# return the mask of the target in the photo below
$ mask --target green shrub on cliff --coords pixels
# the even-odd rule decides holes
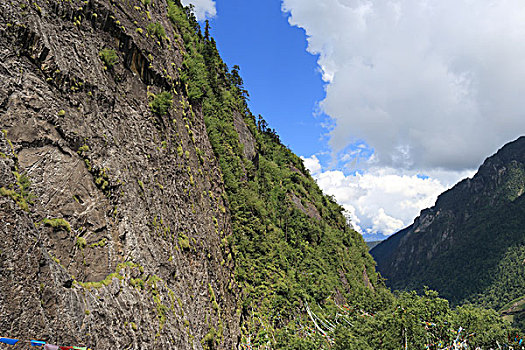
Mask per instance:
[[[15,171],[13,174],[16,180],[15,187],[14,185],[10,188],[0,187],[0,196],[4,196],[12,198],[19,206],[22,210],[29,211],[29,204],[32,204],[34,197],[29,188],[30,188],[31,183],[29,179],[25,173],[21,174]],[[17,190],[13,189],[14,186]]]
[[[115,51],[116,50],[105,48],[99,52],[99,56],[104,63],[107,68],[109,69],[111,68],[119,62],[118,57]]]
[[[173,102],[173,95],[168,92],[164,91],[154,96],[153,100],[149,103],[150,108],[153,113],[160,115],[165,115],[171,107]]]
[[[61,218],[54,218],[48,219],[50,218],[44,218],[41,223],[47,226],[49,226],[55,229],[62,230],[69,232],[71,232],[71,227],[69,223],[65,219]]]
[[[146,28],[149,34],[151,35],[155,35],[159,40],[162,39],[166,38],[166,34],[165,29],[159,22],[154,22],[156,23],[152,23],[148,24],[147,28]]]

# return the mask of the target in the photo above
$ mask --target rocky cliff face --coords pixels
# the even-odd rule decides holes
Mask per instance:
[[[523,293],[522,281],[525,276],[525,269],[519,267],[525,256],[524,245],[525,241],[524,226],[525,201],[523,195],[525,187],[525,136],[506,145],[495,154],[486,160],[472,179],[465,179],[449,190],[439,196],[434,207],[423,210],[411,226],[395,234],[370,251],[378,263],[378,268],[382,275],[388,279],[387,284],[394,288],[413,288],[420,289],[425,285],[437,290],[454,302],[469,301],[479,301],[489,306],[498,307]]]
[[[0,4],[0,169],[0,335],[23,339],[40,339],[59,344],[87,345],[95,349],[197,349],[210,346],[232,348],[237,343],[239,334],[238,291],[232,276],[233,264],[226,239],[231,233],[229,212],[225,203],[222,177],[207,137],[201,110],[188,103],[178,78],[184,50],[179,33],[166,19],[166,3],[162,0],[150,1],[31,1],[14,0]],[[171,91],[174,105],[167,114],[153,113],[147,104],[163,91]],[[99,54],[105,49],[116,54],[116,62],[105,62]],[[246,146],[247,157],[255,152]]]

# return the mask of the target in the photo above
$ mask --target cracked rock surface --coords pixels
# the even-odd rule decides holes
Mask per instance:
[[[0,187],[0,285],[0,335],[20,339],[38,339],[62,345],[86,345],[94,349],[201,349],[210,335],[218,348],[234,348],[239,339],[238,290],[233,279],[233,262],[225,259],[230,252],[226,238],[232,233],[220,170],[208,140],[200,108],[189,104],[177,79],[184,49],[176,30],[165,17],[165,0],[157,0],[154,7],[145,7],[141,1],[44,1],[30,2],[16,0],[0,4]],[[148,107],[151,94],[173,90],[173,106],[165,116],[154,115]],[[136,31],[151,22],[162,23],[169,39],[159,42]],[[102,49],[115,50],[119,63],[107,68],[98,55]]]

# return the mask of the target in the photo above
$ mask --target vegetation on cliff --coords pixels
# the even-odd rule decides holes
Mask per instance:
[[[275,130],[270,129],[261,116],[257,118],[249,111],[246,101],[248,96],[236,65],[230,72],[220,57],[206,22],[203,35],[189,8],[183,9],[169,0],[168,16],[182,33],[186,50],[181,77],[191,104],[202,109],[210,141],[221,167],[232,217],[233,235],[228,243],[234,252],[236,282],[242,287],[240,311],[242,316],[242,344],[248,346],[267,346],[279,348],[316,349],[325,347],[375,349],[394,349],[408,343],[412,348],[437,347],[456,340],[482,346],[494,345],[496,340],[505,341],[510,330],[509,326],[491,311],[468,307],[452,311],[446,300],[438,298],[436,293],[428,291],[421,297],[409,292],[394,298],[385,288],[363,241],[361,236],[348,225],[340,207],[333,198],[323,195],[299,158],[280,142]],[[452,333],[462,327],[469,339]],[[245,131],[239,124],[247,126]]]
[[[182,78],[192,105],[202,107],[210,141],[220,164],[226,188],[234,233],[230,241],[234,254],[236,279],[243,290],[241,312],[245,321],[244,338],[262,342],[274,339],[277,331],[304,314],[304,302],[324,303],[337,293],[342,300],[351,300],[359,307],[376,308],[388,294],[378,279],[373,262],[360,235],[349,227],[342,213],[342,209],[333,199],[323,194],[305,169],[301,159],[281,144],[275,131],[270,129],[262,118],[256,119],[248,109],[246,102],[247,95],[236,67],[230,72],[219,56],[213,39],[209,37],[208,26],[202,36],[198,24],[188,10],[184,11],[174,3],[169,2],[169,18],[181,29],[187,53],[183,65]]]

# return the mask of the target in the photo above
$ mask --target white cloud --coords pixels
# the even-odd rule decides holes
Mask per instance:
[[[380,232],[386,235],[392,234],[401,229],[405,226],[402,220],[394,218],[386,214],[384,208],[379,208],[376,215],[372,219],[372,228],[368,229],[374,233],[378,233]]]
[[[416,172],[407,170],[403,171],[387,167],[372,167],[362,174],[345,175],[342,171],[336,170],[322,171],[319,161],[315,155],[309,158],[303,158],[305,166],[310,170],[319,185],[324,192],[335,197],[338,202],[346,209],[355,229],[366,234],[380,234],[389,235],[411,224],[413,220],[422,209],[433,206],[437,196],[463,178],[473,175],[474,171],[445,171],[441,170],[429,173],[429,177],[418,176]]]
[[[182,5],[187,6],[190,4],[194,5],[194,13],[198,21],[202,21],[208,18],[212,18],[216,16],[216,6],[215,1],[211,0],[182,0]]]
[[[312,175],[312,176],[317,174],[321,172],[321,165],[319,159],[315,156],[317,155],[314,155],[309,158],[301,157],[303,160],[305,167],[309,170]]]
[[[378,166],[402,169],[443,169],[454,172],[477,167],[482,161],[505,143],[525,132],[525,100],[524,96],[525,66],[525,3],[521,0],[424,0],[282,0],[283,11],[290,13],[289,24],[305,29],[308,39],[308,51],[319,56],[318,62],[326,82],[326,98],[320,104],[322,110],[336,122],[330,136],[330,144],[335,153],[358,140],[365,140],[375,151],[375,160]]]

